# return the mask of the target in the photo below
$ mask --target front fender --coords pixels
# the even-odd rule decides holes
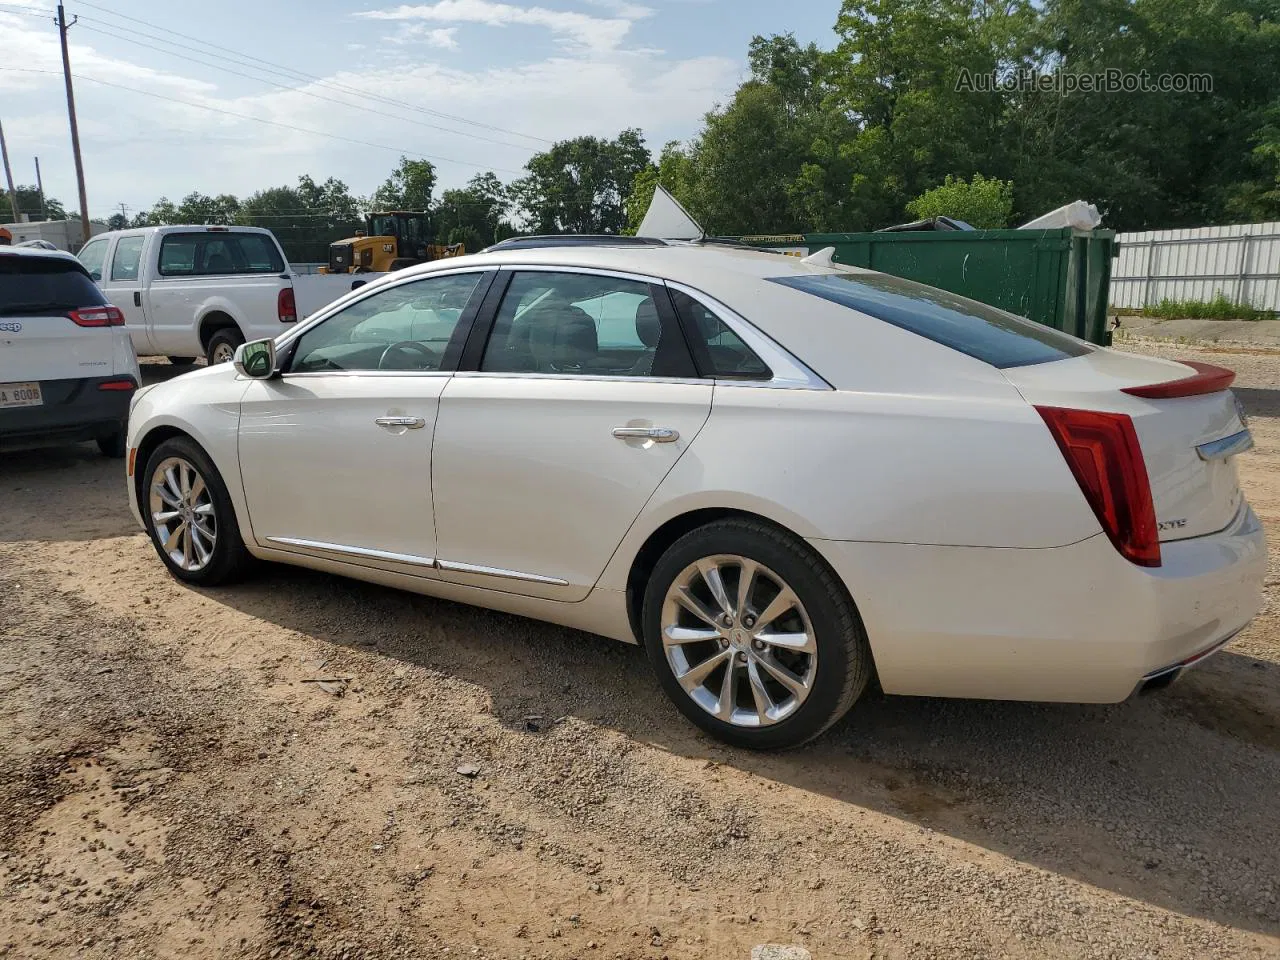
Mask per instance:
[[[147,441],[157,430],[181,432],[192,438],[207,454],[220,474],[230,496],[242,534],[247,539],[252,539],[249,514],[244,496],[238,459],[238,432],[241,400],[250,382],[236,375],[230,364],[202,369],[148,389],[135,402],[130,413],[128,429],[129,462],[134,471],[127,479],[130,506],[136,520],[145,529],[142,506],[138,501],[139,476],[145,472],[146,465],[135,451],[148,445]]]

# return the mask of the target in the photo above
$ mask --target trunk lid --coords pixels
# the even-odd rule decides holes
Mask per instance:
[[[1160,541],[1167,542],[1215,533],[1230,525],[1242,503],[1234,457],[1217,455],[1209,448],[1203,457],[1198,447],[1238,434],[1246,428],[1233,393],[1228,389],[1183,396],[1145,397],[1122,392],[1127,388],[1140,388],[1196,377],[1200,371],[1183,363],[1102,349],[1069,359],[1002,370],[1005,376],[1031,404],[1127,414],[1131,418],[1147,468]]]

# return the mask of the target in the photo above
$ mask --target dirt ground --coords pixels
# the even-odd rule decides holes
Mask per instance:
[[[267,568],[245,586],[196,592],[172,581],[127,513],[120,466],[83,447],[0,457],[0,954],[9,957],[241,957],[744,958],[760,943],[803,945],[816,958],[1280,958],[1280,569],[1272,560],[1269,607],[1235,644],[1162,694],[1107,708],[870,697],[820,742],[794,753],[755,756],[700,737],[663,698],[639,649],[524,620],[291,568]],[[1280,555],[1280,354],[1129,343],[1126,348],[1233,365],[1259,446],[1240,463],[1244,486]]]

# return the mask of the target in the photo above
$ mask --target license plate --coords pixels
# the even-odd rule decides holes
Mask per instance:
[[[43,405],[40,382],[27,382],[25,383],[0,383],[0,408],[21,407]]]

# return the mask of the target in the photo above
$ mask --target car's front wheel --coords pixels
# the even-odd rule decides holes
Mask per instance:
[[[761,749],[791,748],[814,738],[842,717],[864,690],[873,672],[871,653],[855,605],[830,569],[804,542],[769,524],[747,518],[714,521],[681,537],[659,559],[647,584],[642,615],[646,647],[661,685],[685,716],[716,737],[737,746]]]
[[[211,586],[241,577],[253,560],[244,545],[230,498],[221,476],[203,449],[188,437],[175,437],[161,443],[148,459],[144,476],[147,483],[141,492],[141,504],[150,537],[161,559],[176,578],[200,586]]]

